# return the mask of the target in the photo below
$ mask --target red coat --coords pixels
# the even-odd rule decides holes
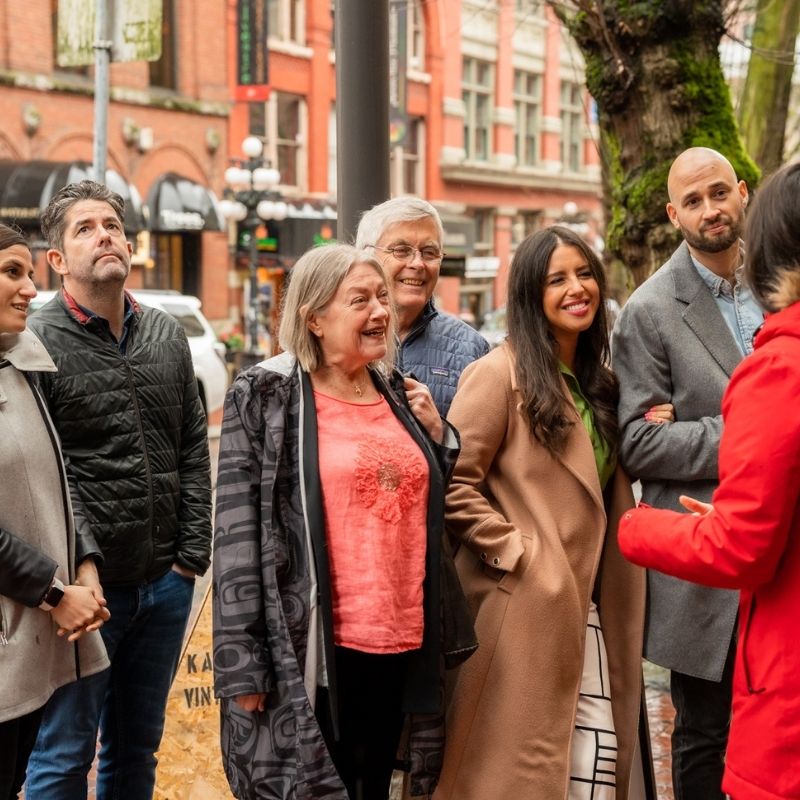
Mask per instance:
[[[627,513],[620,524],[619,547],[632,562],[698,583],[741,590],[738,647],[734,679],[733,715],[722,788],[735,800],[784,800],[800,798],[800,301],[796,303],[768,318],[756,339],[755,352],[741,363],[732,376],[722,404],[725,425],[720,448],[720,484],[713,497],[714,510],[703,517],[644,507]]]

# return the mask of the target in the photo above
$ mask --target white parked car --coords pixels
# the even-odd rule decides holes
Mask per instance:
[[[198,382],[200,397],[207,415],[222,407],[228,384],[228,373],[225,361],[225,346],[219,341],[209,323],[200,311],[201,303],[197,297],[181,294],[176,291],[162,291],[137,289],[130,291],[139,303],[159,309],[172,315],[182,326],[186,334],[190,347],[194,369]],[[51,300],[56,293],[54,290],[40,290],[31,303],[32,313]]]
[[[485,338],[492,348],[496,347],[502,343],[506,338],[507,334],[506,308],[503,306],[487,313],[484,318],[483,324],[477,331]]]

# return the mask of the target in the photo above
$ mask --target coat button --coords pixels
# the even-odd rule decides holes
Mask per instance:
[[[494,557],[496,558],[493,558],[492,563],[495,567],[499,565],[500,564],[500,560],[498,557]]]
[[[480,557],[482,561],[486,561],[487,559],[487,554],[484,552],[483,551],[480,555]]]

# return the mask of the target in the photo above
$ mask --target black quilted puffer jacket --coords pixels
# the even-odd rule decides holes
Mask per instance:
[[[41,388],[61,440],[68,473],[81,552],[76,553],[76,564],[88,555],[97,555],[103,585],[134,585],[163,575],[174,562],[202,575],[210,561],[211,522],[210,469],[205,416],[198,395],[188,342],[178,322],[164,312],[135,304],[125,354],[121,353],[103,320],[87,316],[60,293],[30,318],[29,326],[41,340],[59,369],[57,373],[41,374]]]

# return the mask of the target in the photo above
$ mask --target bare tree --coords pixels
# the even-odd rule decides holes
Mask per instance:
[[[758,170],[742,147],[719,57],[718,44],[725,29],[724,0],[669,0],[665,2],[632,2],[628,0],[547,0],[572,35],[585,58],[588,88],[598,104],[601,157],[607,220],[607,246],[613,256],[620,259],[630,271],[637,286],[667,258],[679,239],[665,218],[666,179],[670,163],[679,152],[690,146],[709,146],[728,156],[738,175],[752,185],[758,179]]]

